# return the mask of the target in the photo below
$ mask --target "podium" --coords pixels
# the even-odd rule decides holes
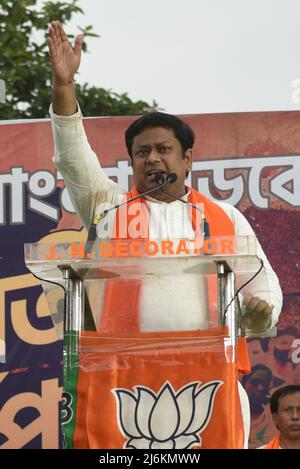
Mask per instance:
[[[243,285],[254,294],[258,290],[268,301],[269,295],[266,275],[261,261],[257,256],[256,237],[248,237],[211,239],[200,246],[183,240],[162,240],[156,241],[134,240],[104,240],[95,243],[25,244],[25,261],[28,268],[42,283],[58,338],[64,339],[64,400],[69,406],[62,423],[70,427],[65,432],[66,447],[95,448],[109,448],[178,449],[189,448],[242,447],[242,437],[235,436],[232,426],[241,421],[237,383],[237,342],[240,337],[254,337],[274,334],[274,330],[267,330],[259,334],[244,328],[239,296],[243,294]],[[222,436],[216,437],[218,425],[222,426]],[[105,397],[96,394],[107,386]],[[57,305],[64,303],[64,314]],[[107,421],[113,421],[111,429],[106,426]]]

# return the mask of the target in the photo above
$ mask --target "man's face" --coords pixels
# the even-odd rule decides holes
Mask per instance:
[[[263,404],[266,404],[267,400],[267,397],[269,393],[270,385],[270,378],[268,374],[263,370],[256,370],[249,378],[245,385],[245,389],[249,397],[249,399],[251,410],[254,414],[258,414],[263,411]]]
[[[272,415],[274,422],[276,426],[279,430],[281,434],[287,438],[296,440],[300,440],[300,391],[295,393],[284,396],[279,399],[279,404],[277,413]]]
[[[249,379],[249,383],[251,388],[251,391],[254,395],[259,396],[265,396],[265,394],[269,392],[270,380],[266,374],[263,370],[258,370],[253,373]]]
[[[145,129],[133,139],[132,154],[133,179],[138,191],[142,193],[158,184],[155,181],[155,173],[161,172],[166,175],[170,173],[176,173],[177,179],[175,183],[166,186],[166,190],[181,198],[185,193],[185,185],[186,173],[191,170],[192,162],[192,150],[183,151],[180,142],[175,136],[172,130],[161,127],[153,127]],[[158,190],[150,195],[159,200],[167,202],[175,200]]]
[[[259,340],[254,340],[248,343],[248,352],[250,357],[251,365],[254,366],[258,364],[263,364],[266,362],[266,358],[267,358],[266,354],[263,350],[261,344]]]

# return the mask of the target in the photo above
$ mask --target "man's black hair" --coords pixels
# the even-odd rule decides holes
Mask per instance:
[[[195,136],[194,132],[189,125],[176,116],[160,112],[149,112],[135,120],[128,128],[125,134],[126,147],[129,155],[132,159],[132,147],[134,138],[142,132],[145,128],[162,127],[168,129],[173,130],[175,137],[180,141],[183,151],[185,151],[193,147]]]
[[[293,394],[299,392],[300,394],[300,385],[288,385],[281,388],[280,388],[273,393],[270,399],[270,403],[271,413],[276,413],[278,412],[279,402],[280,398],[290,394]]]

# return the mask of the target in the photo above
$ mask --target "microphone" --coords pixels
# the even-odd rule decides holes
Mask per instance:
[[[176,173],[169,173],[166,177],[164,173],[159,172],[157,173],[156,173],[154,177],[157,184],[164,184],[162,183],[166,180],[171,184],[177,181],[177,177]]]
[[[161,184],[166,180],[170,183],[168,184],[172,184],[177,181],[177,174],[175,173],[170,173],[165,176],[164,173],[156,173],[154,176],[155,181],[157,184]],[[164,190],[163,192],[165,192]]]
[[[154,177],[156,184],[161,185],[159,184],[164,184],[165,180],[166,182],[166,178],[164,174],[165,173],[159,172],[157,173],[155,173]]]
[[[105,210],[100,214],[95,217],[94,223],[90,225],[87,238],[87,242],[94,242],[96,238],[97,234],[96,229],[98,222],[107,215],[110,211],[118,209],[118,208],[131,202],[138,199],[150,194],[158,190],[162,190],[166,185],[174,183],[177,179],[177,175],[175,173],[171,173],[165,177],[164,173],[160,172],[156,172],[154,176],[155,181],[157,185],[146,191],[145,192],[131,198],[123,201]]]
[[[162,187],[162,192],[163,192],[173,198],[183,203],[188,205],[197,210],[200,211],[202,217],[203,225],[203,229],[202,227],[204,237],[204,241],[210,238],[210,228],[208,223],[204,215],[204,213],[200,208],[193,204],[171,193],[170,193],[163,188]],[[171,183],[175,182],[177,180],[177,176],[176,173],[169,173],[166,179]]]

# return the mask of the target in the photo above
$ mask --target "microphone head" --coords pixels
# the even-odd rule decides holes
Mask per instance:
[[[162,172],[159,172],[155,173],[154,177],[156,184],[160,185],[164,184],[166,179],[165,180],[165,176]]]
[[[177,176],[176,173],[169,173],[167,177],[167,181],[172,184],[173,183],[177,180]]]

